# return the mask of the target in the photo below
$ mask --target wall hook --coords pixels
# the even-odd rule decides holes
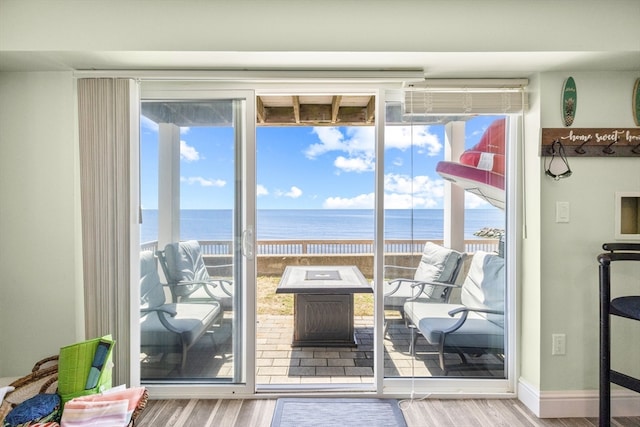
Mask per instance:
[[[588,140],[587,140],[581,144],[577,147],[576,147],[574,151],[579,154],[585,154],[586,152],[586,151],[583,147],[590,141]]]
[[[611,143],[604,148],[603,149],[602,151],[607,154],[614,154],[615,152],[611,147],[619,141],[619,138],[615,138],[617,139]]]

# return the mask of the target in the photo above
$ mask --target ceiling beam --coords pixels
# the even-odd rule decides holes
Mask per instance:
[[[371,123],[374,121],[375,115],[375,96],[371,96],[369,102],[367,103],[365,115],[365,119],[366,123]]]
[[[341,103],[342,96],[337,95],[332,98],[332,103],[331,110],[332,112],[331,123],[336,123],[338,117],[340,106],[340,101]]]
[[[266,121],[266,113],[264,105],[262,99],[258,95],[257,100],[256,111],[257,115],[257,119],[259,123],[265,123]]]
[[[292,96],[293,110],[294,119],[295,123],[300,123],[300,105],[299,96]]]

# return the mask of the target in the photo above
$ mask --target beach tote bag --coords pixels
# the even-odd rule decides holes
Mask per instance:
[[[61,397],[63,404],[73,398],[102,392],[112,387],[112,352],[115,342],[110,335],[109,335],[60,348],[58,371],[58,392]]]

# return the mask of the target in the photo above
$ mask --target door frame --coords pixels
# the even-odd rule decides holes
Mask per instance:
[[[239,378],[239,382],[233,383],[217,382],[204,379],[188,383],[166,381],[144,385],[154,397],[162,399],[177,398],[210,398],[222,396],[253,396],[255,392],[255,343],[256,309],[255,305],[256,285],[256,262],[251,248],[255,247],[255,187],[255,119],[256,110],[255,91],[249,89],[233,90],[216,88],[204,82],[162,82],[150,81],[141,83],[140,100],[150,101],[226,100],[243,100],[244,110],[234,109],[234,127],[243,131],[235,133],[235,181],[240,184],[235,190],[234,209],[241,214],[234,219],[234,257],[235,261],[234,282],[242,284],[241,292],[236,293],[236,313],[234,320],[234,353],[239,358],[234,365],[234,378]],[[132,321],[131,332],[139,343],[139,326],[136,318]],[[139,175],[139,164],[132,164],[132,174]],[[137,378],[133,378],[132,382],[140,383],[140,372],[138,367]],[[138,262],[134,252],[132,261]]]
[[[384,315],[382,295],[383,290],[384,238],[384,161],[385,106],[387,99],[387,88],[398,92],[398,85],[379,83],[340,83],[336,84],[318,83],[282,83],[274,85],[242,82],[236,84],[200,81],[144,81],[140,92],[143,99],[212,99],[245,97],[245,139],[240,159],[244,167],[240,191],[244,204],[241,221],[244,230],[248,229],[255,230],[256,218],[256,123],[255,119],[256,113],[256,95],[265,93],[367,93],[376,95],[375,109],[376,161],[375,183],[374,304],[374,377],[372,389],[362,390],[362,393],[384,396],[412,396],[416,393],[447,395],[458,393],[461,388],[465,390],[465,396],[477,395],[511,397],[515,396],[515,383],[517,375],[517,326],[516,295],[518,230],[521,216],[516,193],[518,178],[517,167],[523,123],[520,117],[510,120],[512,124],[509,129],[510,140],[514,142],[508,151],[507,170],[507,226],[510,231],[507,238],[507,246],[509,257],[507,264],[507,301],[509,330],[508,334],[507,379],[502,379],[398,378],[384,378],[384,342],[383,329]],[[267,396],[280,390],[269,387],[259,390],[256,386],[256,281],[257,267],[255,257],[244,258],[239,273],[244,279],[245,291],[243,299],[242,362],[245,382],[241,384],[225,384],[205,383],[153,385],[148,387],[156,398],[199,398]],[[287,386],[288,390],[302,394],[323,390],[321,383],[316,388]],[[255,246],[255,234],[245,236],[245,243]],[[347,393],[352,395],[360,392],[352,388]],[[132,332],[139,335],[139,330],[134,326]],[[341,394],[333,386],[330,392]],[[131,172],[138,173],[136,164]],[[229,87],[238,87],[238,90],[230,90]]]

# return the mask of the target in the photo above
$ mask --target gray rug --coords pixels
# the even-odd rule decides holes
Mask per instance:
[[[347,427],[407,427],[403,414],[398,405],[398,401],[393,399],[347,398],[281,398],[277,401],[271,427],[330,427],[334,426]]]

